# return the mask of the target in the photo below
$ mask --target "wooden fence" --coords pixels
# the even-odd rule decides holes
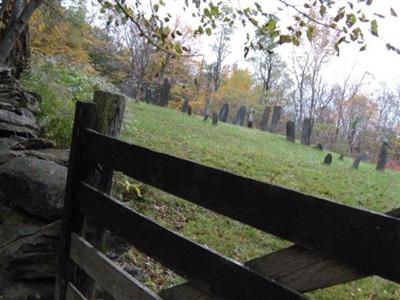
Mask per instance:
[[[382,214],[348,206],[273,185],[246,178],[224,171],[120,141],[92,130],[95,108],[92,104],[78,103],[76,113],[65,203],[65,211],[62,240],[63,244],[56,295],[56,299],[87,299],[79,290],[78,266],[115,299],[308,299],[303,293],[351,281],[374,274],[396,282],[400,282],[400,226],[399,211]],[[129,208],[86,181],[93,169],[121,171],[132,178],[203,207],[263,231],[293,242],[293,246],[253,260],[242,265],[163,227],[152,220]],[[164,290],[160,294],[156,294],[118,267],[85,239],[82,230],[85,217],[123,238],[141,251],[187,279],[187,283]]]

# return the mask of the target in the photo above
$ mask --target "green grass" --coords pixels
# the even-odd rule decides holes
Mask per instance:
[[[265,182],[270,182],[313,195],[317,195],[354,206],[384,212],[399,207],[400,201],[400,174],[393,171],[377,172],[374,165],[361,163],[359,170],[351,169],[352,159],[338,160],[338,154],[332,153],[335,161],[329,166],[322,164],[323,159],[328,152],[315,150],[311,147],[290,143],[282,136],[221,123],[216,127],[196,116],[189,116],[173,110],[158,107],[131,101],[128,106],[123,133],[124,140],[162,152],[193,160],[209,166],[220,168]],[[243,261],[274,251],[291,244],[242,224],[223,217],[157,190],[131,181],[125,183],[125,177],[119,177],[116,194],[138,210],[170,228],[181,233],[191,239],[208,246],[225,255]],[[400,289],[396,284],[374,277],[319,291],[309,294],[315,299],[400,299]],[[125,259],[133,261],[147,271],[145,280],[147,284],[156,290],[183,281],[171,272],[133,251]]]

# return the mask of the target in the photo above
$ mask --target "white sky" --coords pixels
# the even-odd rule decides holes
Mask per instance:
[[[375,37],[367,33],[365,37],[368,45],[367,50],[363,52],[359,52],[360,45],[348,44],[342,46],[340,56],[332,58],[332,61],[327,69],[326,76],[333,82],[340,80],[354,68],[353,74],[354,78],[362,76],[366,71],[373,75],[368,78],[371,85],[368,90],[374,89],[380,82],[384,82],[390,87],[395,88],[400,81],[400,55],[386,49],[386,43],[389,42],[395,46],[400,47],[400,0],[375,0],[370,8],[362,6],[367,13],[377,12],[387,16],[384,20],[376,17],[378,21],[380,38]],[[230,64],[237,63],[241,67],[246,67],[251,68],[251,64],[243,58],[243,44],[245,40],[246,29],[239,25],[233,35],[231,46],[231,53],[226,62]],[[286,8],[281,11],[276,9],[279,4],[278,0],[269,0],[267,1],[259,1],[259,3],[269,3],[264,5],[268,12],[276,12],[281,20],[283,24],[291,21],[295,13],[291,8]],[[183,23],[196,27],[190,13],[183,13],[182,8],[183,0],[167,0],[167,10],[176,13]],[[205,54],[209,61],[213,59],[210,47],[210,37],[202,37],[199,41],[199,49]],[[289,64],[292,46],[285,45],[280,47],[278,51]],[[399,18],[390,17],[390,10],[391,6],[399,14]],[[237,0],[242,5],[248,5],[254,1],[251,0]],[[287,0],[291,3],[304,3],[304,0]],[[343,5],[348,1],[338,0],[338,5]],[[248,26],[250,31],[252,26]]]
[[[353,69],[353,77],[355,80],[367,71],[373,76],[369,76],[369,85],[366,90],[372,91],[382,82],[386,83],[389,87],[394,89],[400,82],[400,55],[386,49],[385,45],[388,41],[395,46],[400,48],[400,0],[374,0],[371,7],[361,6],[370,18],[373,12],[377,12],[387,16],[385,19],[378,18],[380,38],[375,37],[367,33],[365,37],[368,45],[366,51],[360,53],[358,50],[361,46],[353,44],[346,44],[341,47],[341,52],[339,57],[333,57],[325,75],[332,83],[339,82]],[[225,62],[229,64],[237,63],[240,67],[252,69],[252,65],[243,58],[243,50],[246,33],[246,30],[251,31],[251,25],[245,29],[239,24],[233,35],[230,47],[231,53]],[[184,0],[165,0],[166,6],[166,11],[179,18],[182,23],[196,29],[198,23],[192,19],[191,12],[183,12]],[[277,6],[283,7],[278,0],[257,1],[264,6],[265,11],[275,13],[281,20],[281,24],[287,24],[292,22],[294,13],[293,9],[288,8],[278,11]],[[198,44],[197,48],[204,54],[208,62],[212,62],[213,56],[210,45],[212,39],[206,35],[198,39]],[[279,47],[277,51],[288,64],[290,63],[291,52],[293,46],[285,45]],[[251,6],[254,0],[227,0],[243,7],[247,6]],[[298,3],[301,10],[302,4],[307,0],[287,0],[290,4]],[[399,18],[390,17],[390,10],[391,6],[399,14]],[[337,5],[345,6],[348,0],[337,0]],[[152,3],[152,0],[146,0],[142,3]],[[132,4],[136,0],[128,0]],[[357,4],[357,1],[351,1]]]

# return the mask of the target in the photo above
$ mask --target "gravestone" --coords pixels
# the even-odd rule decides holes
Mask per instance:
[[[261,123],[260,125],[260,129],[263,131],[267,131],[268,127],[268,124],[271,111],[271,106],[266,106],[263,112]]]
[[[212,117],[212,125],[215,126],[218,124],[218,116],[216,112],[213,112]]]
[[[186,113],[187,113],[189,104],[190,98],[187,98],[187,96],[184,100],[181,110],[181,112]]]
[[[389,143],[386,141],[384,141],[381,146],[380,151],[378,156],[378,160],[376,168],[376,170],[383,171],[384,171],[388,158],[389,147]]]
[[[287,140],[291,142],[295,142],[295,131],[296,133],[295,122],[293,121],[288,121],[286,125],[286,132]]]
[[[327,154],[324,160],[324,164],[330,165],[332,162],[332,156],[329,152],[329,154]]]
[[[171,90],[171,86],[170,82],[168,78],[165,78],[165,79],[159,90],[159,102],[160,106],[168,106],[169,101],[170,97]]]
[[[237,113],[236,117],[234,121],[234,125],[243,126],[244,124],[246,113],[247,110],[245,106],[241,106],[238,112]]]
[[[273,133],[276,133],[278,124],[281,117],[282,107],[280,106],[275,106],[273,112],[272,118],[269,131]]]
[[[310,145],[311,143],[311,137],[314,124],[314,120],[309,118],[305,118],[303,122],[303,127],[301,140],[301,144],[306,145]]]
[[[357,155],[353,163],[352,168],[358,169],[360,163],[364,156],[363,154],[358,154],[360,155]]]
[[[187,112],[190,117],[192,114],[192,109],[191,105],[188,105]]]
[[[341,153],[338,159],[342,161],[344,161],[344,155],[345,154]]]
[[[255,110],[252,107],[250,110],[249,108],[248,117],[248,122],[247,124],[248,128],[252,128],[253,127],[254,119]]]
[[[219,115],[219,121],[223,122],[227,122],[229,113],[229,104],[227,103],[225,103],[220,110]]]
[[[318,143],[314,148],[321,151],[323,150],[323,147],[321,143]]]

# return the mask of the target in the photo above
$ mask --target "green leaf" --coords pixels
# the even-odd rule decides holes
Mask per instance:
[[[355,15],[351,13],[350,15],[349,13],[346,17],[346,24],[349,28],[353,26],[356,22],[357,20]]]
[[[271,18],[271,20],[270,18],[266,25],[266,29],[269,31],[274,31],[276,29],[277,21],[275,18]]]
[[[313,39],[315,32],[315,30],[313,26],[309,26],[307,29],[307,39],[311,42]]]
[[[326,12],[326,6],[322,5],[321,6],[319,12],[322,17],[325,16]]]
[[[174,46],[175,50],[175,52],[180,55],[183,53],[182,50],[181,46],[179,44],[175,44],[175,48]]]
[[[398,16],[396,12],[393,8],[390,8],[390,12],[392,16],[397,17]]]
[[[371,21],[371,32],[374,36],[378,36],[378,24],[376,20],[372,20],[374,21]]]
[[[208,36],[211,36],[212,32],[212,30],[209,26],[208,29],[207,27],[205,31]]]

